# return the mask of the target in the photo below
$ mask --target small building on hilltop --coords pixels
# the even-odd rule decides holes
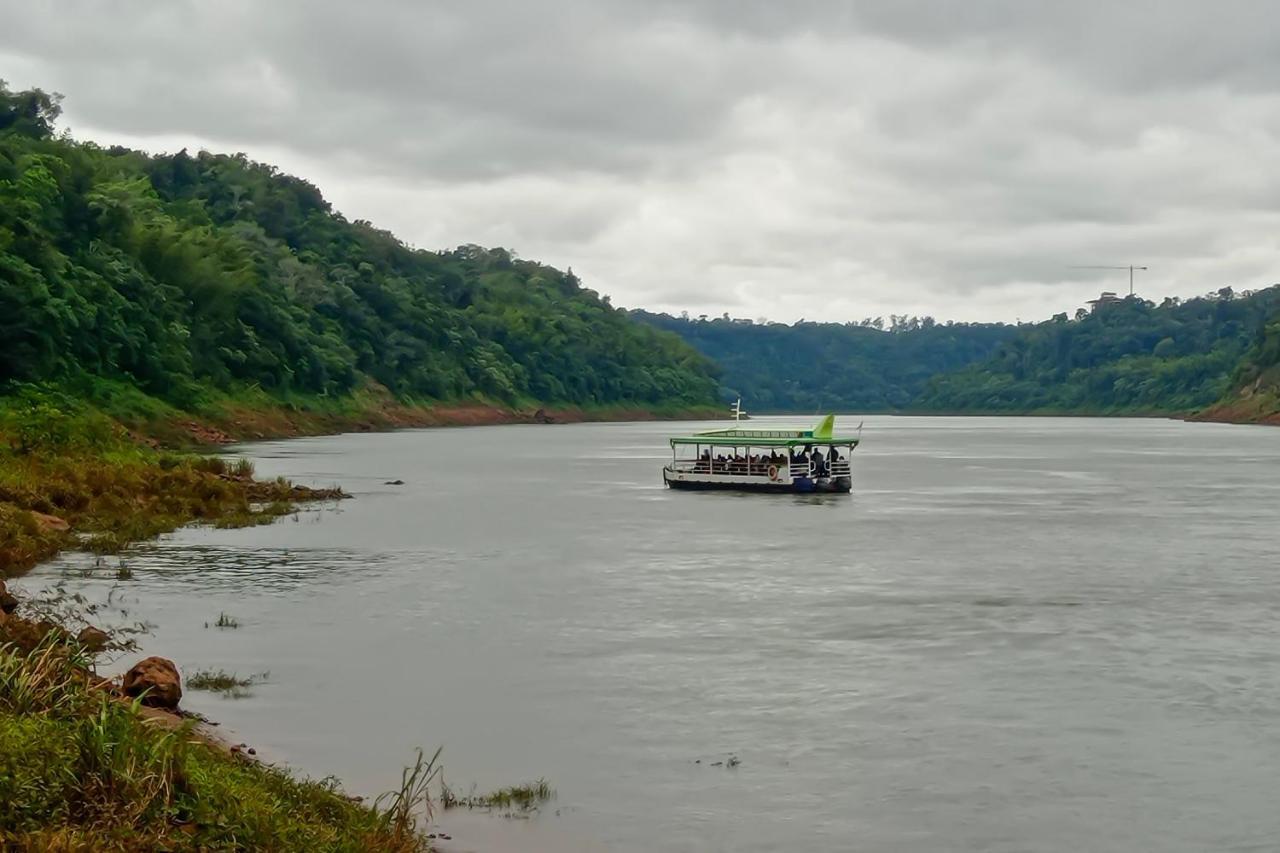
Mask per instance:
[[[1101,292],[1098,299],[1088,301],[1087,304],[1091,307],[1091,311],[1096,311],[1101,307],[1112,304],[1123,302],[1123,298],[1119,297],[1115,292]]]

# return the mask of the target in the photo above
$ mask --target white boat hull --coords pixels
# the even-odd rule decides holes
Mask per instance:
[[[691,490],[718,490],[791,493],[835,492],[844,493],[851,492],[851,476],[813,478],[805,477],[772,479],[766,476],[750,476],[738,474],[724,474],[684,471],[665,466],[663,472],[664,482],[669,488]]]

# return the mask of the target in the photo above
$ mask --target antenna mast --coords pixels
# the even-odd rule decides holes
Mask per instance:
[[[1086,265],[1084,266],[1072,266],[1073,269],[1096,269],[1119,270],[1128,270],[1130,287],[1129,295],[1131,298],[1134,294],[1134,270],[1148,271],[1148,266],[1132,265],[1117,266],[1101,265]]]

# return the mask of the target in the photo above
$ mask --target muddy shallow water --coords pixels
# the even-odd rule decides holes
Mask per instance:
[[[1273,795],[1280,778],[1280,429],[1145,420],[867,418],[864,446],[854,454],[854,495],[805,497],[666,492],[660,480],[666,435],[689,427],[658,423],[484,427],[325,437],[244,446],[262,474],[342,487],[356,496],[265,527],[234,531],[190,529],[126,555],[134,574],[113,596],[156,627],[145,648],[194,667],[271,673],[250,698],[233,701],[192,692],[186,704],[221,721],[265,754],[317,775],[338,774],[352,791],[372,794],[394,785],[414,746],[443,747],[448,782],[485,789],[545,776],[559,793],[536,820],[493,826],[453,817],[456,850],[515,835],[517,848],[621,851],[1244,850],[1271,847],[1280,831]],[[101,598],[114,583],[105,571],[82,579],[74,555],[24,578],[27,589],[58,581]],[[222,611],[239,621],[237,630],[211,627]]]

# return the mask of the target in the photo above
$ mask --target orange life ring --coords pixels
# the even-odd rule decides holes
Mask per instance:
[[[769,479],[777,482],[778,478],[778,467],[775,465],[770,465],[768,472]]]

